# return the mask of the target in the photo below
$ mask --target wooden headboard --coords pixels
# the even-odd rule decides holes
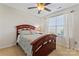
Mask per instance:
[[[25,24],[20,25],[16,26],[16,38],[17,38],[19,34],[19,30],[25,28],[27,29],[25,30],[35,30],[35,27],[31,25]]]

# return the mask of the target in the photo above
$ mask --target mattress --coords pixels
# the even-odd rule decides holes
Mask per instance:
[[[25,54],[26,52],[28,56],[31,56],[32,54],[32,47],[31,43],[35,40],[44,35],[46,34],[34,34],[32,35],[19,35],[18,38],[17,43],[18,41],[18,43],[22,48],[25,52]]]
[[[32,35],[19,35],[18,37],[18,41],[21,39],[23,39],[29,42],[30,43],[31,43],[35,40],[44,35],[46,34],[34,34]]]

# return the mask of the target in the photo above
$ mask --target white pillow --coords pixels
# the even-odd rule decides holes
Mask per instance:
[[[19,29],[18,32],[20,34],[22,30],[23,29]]]
[[[27,30],[23,30],[19,33],[22,35],[31,35],[32,34],[31,31]]]
[[[30,31],[33,33],[31,34],[39,34],[41,32],[34,30]]]

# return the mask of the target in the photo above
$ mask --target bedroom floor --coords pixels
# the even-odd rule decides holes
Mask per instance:
[[[57,49],[50,53],[49,56],[79,56],[79,51],[74,50],[65,48],[60,46],[57,46]],[[25,56],[25,55],[23,51],[20,47],[16,46],[12,46],[12,47],[1,49],[0,50],[0,56]]]

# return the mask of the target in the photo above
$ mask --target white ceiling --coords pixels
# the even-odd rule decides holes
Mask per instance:
[[[4,5],[10,6],[8,7],[12,7],[25,12],[36,16],[38,17],[42,17],[50,14],[57,11],[63,10],[63,9],[71,7],[77,4],[78,3],[52,3],[46,6],[47,8],[51,9],[51,12],[49,12],[44,10],[39,14],[38,15],[38,10],[36,9],[27,9],[28,7],[32,7],[37,5],[34,3],[7,3]],[[60,7],[62,8],[59,8]]]

